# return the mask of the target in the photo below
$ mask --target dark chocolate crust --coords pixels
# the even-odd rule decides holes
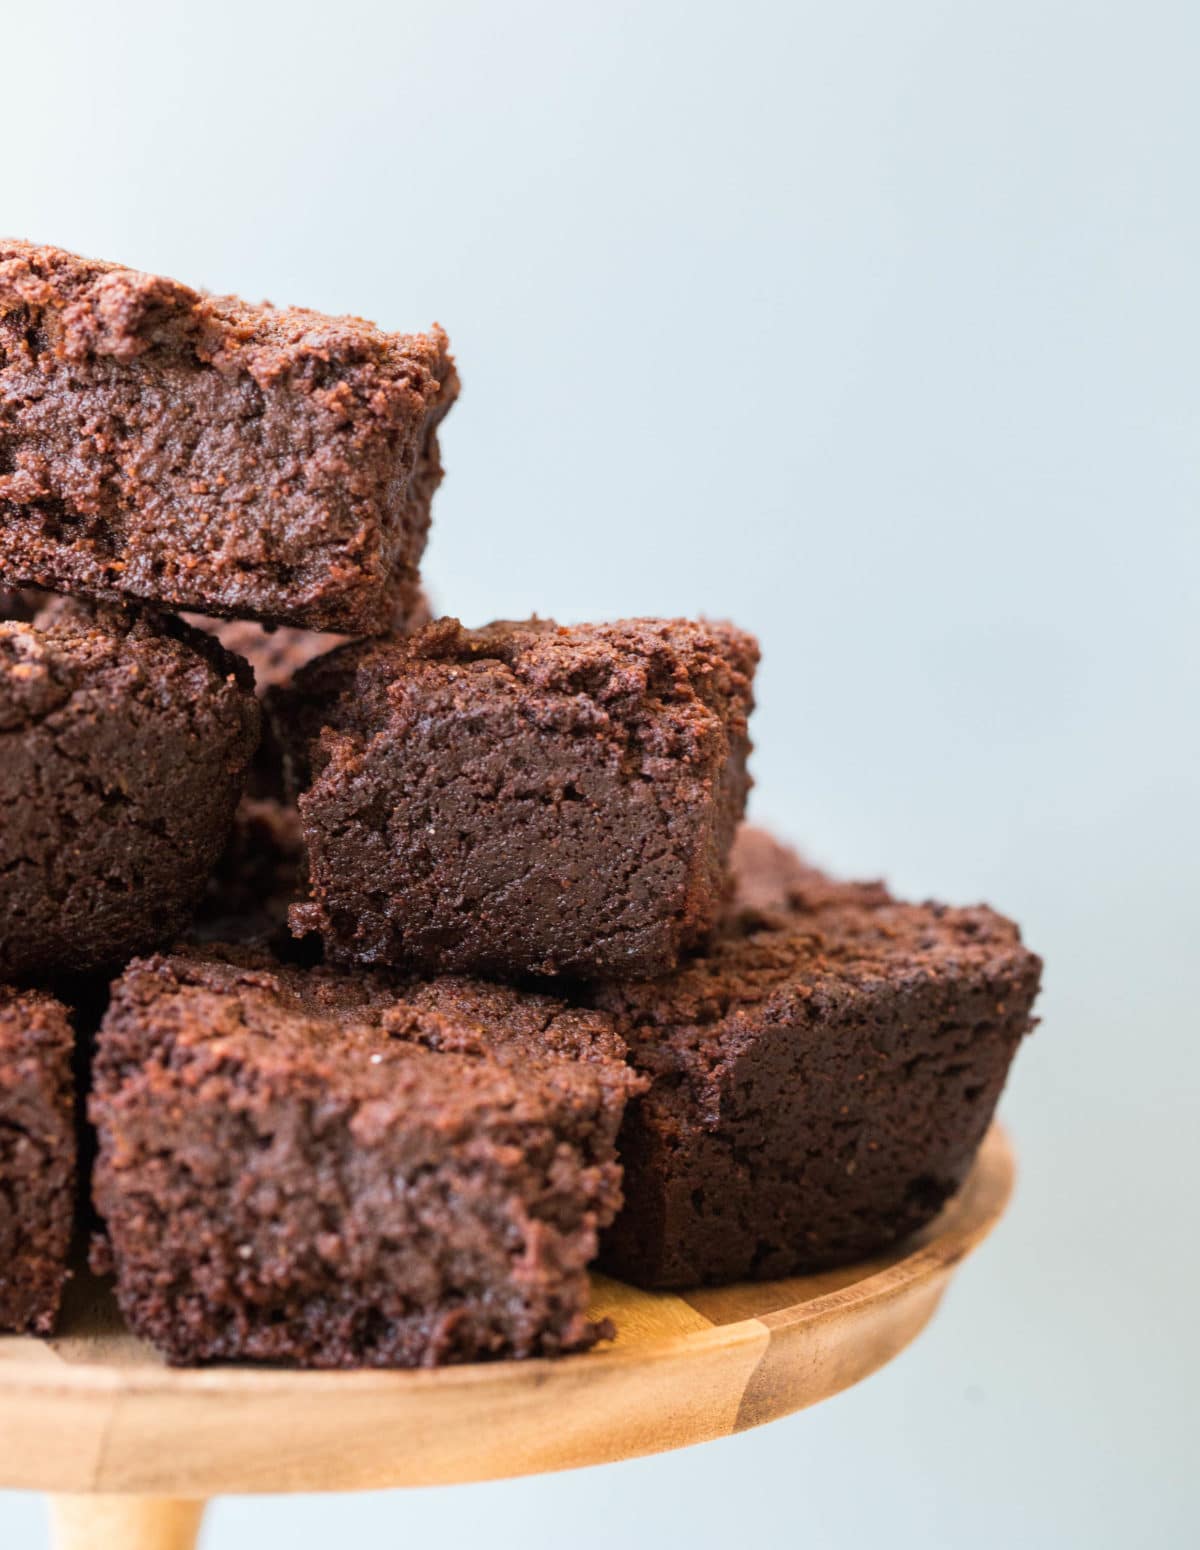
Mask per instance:
[[[309,857],[312,904],[293,911],[294,926],[320,931],[334,960],[500,975],[640,976],[663,972],[710,934],[727,890],[726,857],[747,793],[748,718],[757,645],[730,625],[645,619],[565,628],[540,619],[470,630],[447,618],[404,640],[370,642],[333,653],[304,668],[281,712],[299,782],[313,781],[298,801]]]
[[[0,623],[0,975],[9,978],[83,973],[169,939],[185,924],[225,843],[258,736],[260,714],[247,668],[209,637],[176,621],[114,606],[92,608],[59,600],[39,614],[34,624]]]
[[[603,1245],[602,1264],[640,1286],[671,1286],[784,1276],[869,1256],[928,1222],[959,1186],[988,1127],[1016,1049],[1027,1030],[1042,968],[1012,923],[986,909],[896,903],[878,884],[839,884],[793,858],[793,876],[786,880],[787,851],[743,838],[736,850],[740,899],[711,948],[665,980],[594,988],[589,1000],[615,1014],[635,1068],[653,1081],[649,1092],[631,1105],[620,1139],[627,1204]],[[768,909],[745,906],[774,893]]]
[[[72,1073],[73,1032],[68,1008],[49,994],[0,986],[0,1330],[48,1334],[52,1331],[65,1281],[74,1217],[76,1182],[75,1094]]]
[[[174,281],[14,240],[0,240],[0,580],[107,600],[129,599],[216,615],[360,635],[381,631],[392,621],[396,588],[411,585],[427,536],[430,501],[441,475],[436,429],[459,389],[445,334],[391,335],[362,320],[203,295]]]
[[[247,1359],[332,1367],[424,1365],[583,1350],[603,1332],[587,1320],[588,1264],[621,1199],[615,1139],[633,1078],[608,1018],[508,988],[460,979],[413,983],[282,967],[264,955],[218,948],[135,962],[117,983],[100,1034],[90,1112],[100,1140],[93,1195],[106,1227],[120,1306],[130,1326],[176,1362]]]

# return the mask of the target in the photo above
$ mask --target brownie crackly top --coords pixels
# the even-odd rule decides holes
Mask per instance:
[[[853,1014],[854,1005],[879,997],[902,998],[913,991],[1008,985],[1015,981],[1031,999],[1040,975],[1040,959],[1023,946],[1017,925],[985,906],[965,907],[897,902],[880,883],[842,883],[803,865],[794,876],[786,908],[744,909],[730,920],[709,949],[665,980],[599,987],[594,1002],[613,1013],[630,1046],[635,1064],[681,1070],[709,1082],[739,1056],[745,1025],[802,1025]]]
[[[307,730],[317,731],[322,720],[346,732],[373,732],[388,712],[403,718],[409,688],[436,682],[443,696],[468,713],[477,694],[501,690],[534,725],[622,738],[641,759],[697,753],[701,740],[712,735],[714,713],[731,718],[729,736],[744,735],[752,701],[751,683],[758,656],[755,640],[732,625],[684,620],[639,619],[562,627],[552,620],[500,621],[472,630],[447,617],[404,639],[358,643],[318,660],[304,673],[303,693],[313,706]],[[446,670],[463,669],[461,679]]]
[[[55,341],[65,358],[76,361],[106,357],[127,363],[164,344],[185,346],[195,357],[221,371],[233,362],[263,384],[286,374],[318,373],[322,363],[360,364],[368,370],[356,385],[365,396],[392,382],[397,391],[374,406],[375,413],[398,414],[408,392],[426,392],[440,357],[434,342],[424,336],[390,335],[362,318],[328,316],[309,309],[248,303],[234,295],[207,295],[173,279],[153,275],[113,262],[83,258],[60,249],[17,239],[0,239],[5,292],[33,309],[52,308],[62,335]]]
[[[0,621],[4,671],[0,681],[0,730],[31,728],[42,717],[79,695],[93,696],[97,707],[142,701],[157,708],[170,698],[193,718],[199,732],[208,718],[236,705],[238,718],[257,730],[258,714],[246,701],[254,682],[246,663],[204,633],[170,617],[116,605],[96,606],[53,597],[29,620],[17,618]]]
[[[614,1093],[636,1091],[642,1083],[624,1064],[625,1045],[607,1017],[512,987],[453,976],[424,981],[372,974],[346,975],[335,970],[284,965],[266,951],[217,945],[143,959],[127,968],[106,1022],[107,1035],[97,1070],[101,1090],[137,1073],[152,1057],[178,1061],[206,1051],[219,1068],[237,1049],[239,1056],[304,1074],[330,1091],[357,1100],[398,1096],[397,1077],[412,1060],[419,1062],[423,1079],[439,1081],[445,1103],[466,1112],[483,1092],[493,1101],[518,1103],[532,1085],[561,1080],[564,1094],[589,1084]],[[143,1018],[143,1007],[153,1007],[153,1019]],[[430,1054],[452,1058],[426,1060]]]

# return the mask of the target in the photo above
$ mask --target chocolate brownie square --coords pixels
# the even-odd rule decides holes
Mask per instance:
[[[57,1314],[65,1279],[74,1218],[76,1179],[75,1091],[72,1073],[73,1031],[68,1008],[45,992],[0,986],[0,1330],[50,1334]]]
[[[216,948],[135,962],[116,984],[99,1038],[90,1113],[100,1138],[93,1193],[109,1239],[98,1260],[115,1268],[118,1301],[129,1326],[177,1363],[248,1358],[323,1367],[408,1366],[583,1350],[606,1331],[587,1320],[588,1265],[621,1200],[615,1140],[633,1077],[608,1018],[505,987],[457,979],[418,983],[281,966],[264,955]]]
[[[321,931],[329,955],[338,960],[501,975],[641,976],[660,973],[707,937],[719,915],[727,887],[726,858],[749,784],[746,763],[756,642],[730,625],[646,619],[565,628],[541,619],[470,630],[447,618],[406,639],[361,643],[317,660],[298,675],[294,694],[282,709],[301,783],[312,774],[299,806],[309,857],[312,903],[293,910],[294,927]]]
[[[430,501],[441,476],[435,429],[457,395],[457,379],[444,332],[412,336],[385,333],[367,321],[202,295],[180,283],[20,241],[0,240],[0,580],[108,600],[130,599],[220,616],[363,634],[388,628],[397,588],[412,584],[427,535]]]
[[[635,1068],[651,1080],[650,1090],[631,1105],[620,1140],[627,1203],[604,1243],[602,1262],[615,1274],[644,1286],[672,1286],[785,1276],[873,1254],[928,1222],[961,1184],[990,1122],[1016,1048],[1029,1028],[1041,967],[1012,923],[988,909],[898,903],[878,884],[841,884],[792,858],[789,880],[786,853],[749,836],[736,849],[740,902],[709,949],[663,980],[593,987],[590,1000],[614,1014]]]
[[[78,973],[123,961],[131,953],[170,939],[187,921],[224,846],[258,737],[260,714],[248,668],[204,634],[169,618],[155,618],[116,606],[91,608],[59,599],[32,623],[0,623],[0,976],[14,978]]]

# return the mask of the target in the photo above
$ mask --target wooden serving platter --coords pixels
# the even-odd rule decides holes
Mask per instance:
[[[857,1383],[899,1353],[927,1324],[956,1266],[994,1227],[1012,1190],[1013,1160],[1005,1135],[993,1128],[962,1191],[923,1233],[877,1260],[818,1275],[682,1293],[647,1293],[599,1276],[593,1283],[593,1312],[614,1318],[618,1339],[582,1357],[450,1367],[434,1371],[322,1373],[247,1367],[172,1370],[124,1330],[105,1286],[82,1276],[73,1285],[60,1334],[51,1341],[0,1337],[0,1486],[67,1494],[55,1503],[61,1545],[183,1550],[193,1542],[204,1498],[221,1494],[364,1489],[477,1481],[611,1462],[726,1436],[797,1411]]]

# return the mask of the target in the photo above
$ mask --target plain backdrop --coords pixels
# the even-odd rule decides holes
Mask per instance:
[[[1045,1547],[1188,1546],[1196,1535],[1197,1027],[1197,607],[1200,444],[1197,9],[1191,4],[1048,0],[797,3],[239,3],[16,6],[2,0],[0,229],[255,297],[364,314],[394,328],[449,327],[465,387],[449,423],[427,573],[439,607],[471,622],[538,611],[567,619],[708,611],[757,629],[763,646],[754,808],[826,865],[960,903],[986,899],[1016,916],[1047,961],[1042,1026],[1024,1048],[1003,1106],[1023,1164],[1012,1215],[956,1282],[929,1333],[889,1369],[832,1403],[761,1431],[674,1456],[508,1484],[355,1497],[224,1501],[210,1515],[208,1549],[484,1543],[496,1550],[609,1550],[615,1545]],[[36,1498],[0,1495],[0,1545],[42,1546],[46,1527]]]

